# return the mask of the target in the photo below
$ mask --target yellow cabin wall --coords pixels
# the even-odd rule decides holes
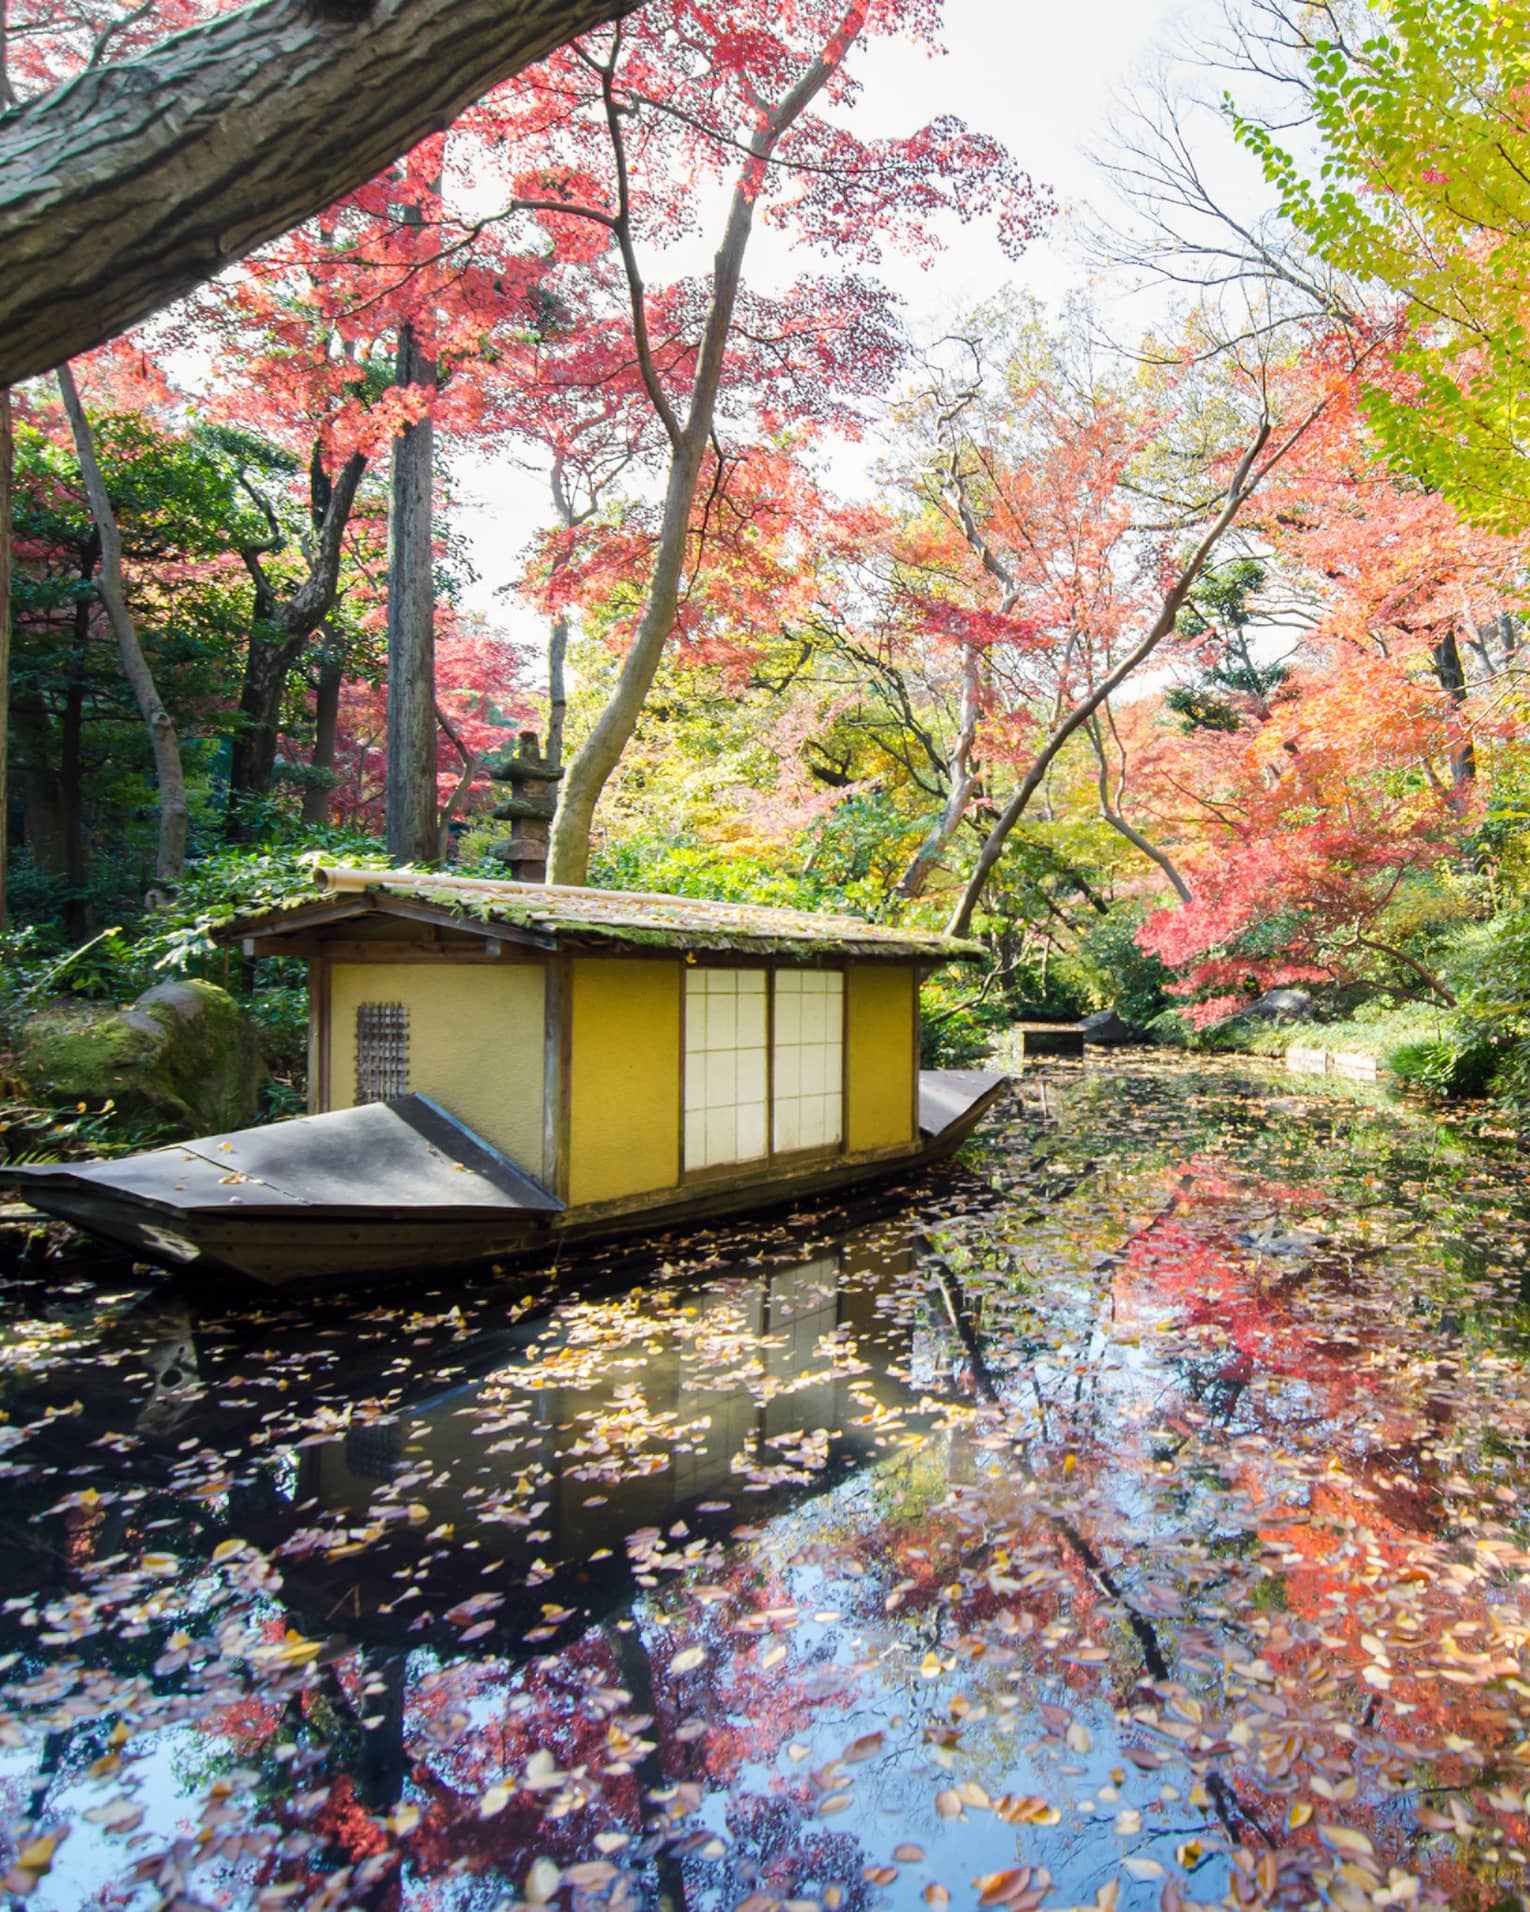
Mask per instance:
[[[847,1148],[851,1153],[910,1143],[914,1134],[917,990],[913,967],[851,964],[846,977],[846,1018]]]
[[[435,964],[373,962],[329,965],[330,1061],[328,1107],[338,1109],[355,1106],[356,1010],[365,1002],[400,1002],[407,1007],[409,1040],[409,1089],[427,1095],[532,1176],[543,1175],[545,1014],[546,978],[542,964]]]
[[[603,1202],[673,1186],[680,1178],[681,1079],[681,964],[668,960],[575,959],[571,966],[568,1049],[568,1200],[571,1205]]]

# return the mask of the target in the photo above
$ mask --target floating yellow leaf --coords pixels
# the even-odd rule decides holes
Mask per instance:
[[[483,1794],[479,1802],[479,1818],[484,1819],[494,1817],[505,1809],[513,1795],[513,1787],[503,1783],[496,1783]]]
[[[1375,1854],[1373,1844],[1366,1835],[1352,1828],[1320,1823],[1318,1829],[1320,1837],[1338,1852],[1367,1856]]]
[[[527,1901],[533,1904],[546,1904],[558,1890],[561,1880],[561,1870],[551,1859],[541,1857],[534,1861],[526,1876],[524,1894]]]
[[[1026,1892],[1034,1875],[1031,1867],[1018,1867],[983,1875],[973,1881],[979,1892],[978,1905],[986,1907],[999,1905]]]

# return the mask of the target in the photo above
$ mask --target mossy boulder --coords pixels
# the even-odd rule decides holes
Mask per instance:
[[[152,1124],[186,1136],[246,1126],[257,1116],[264,1073],[254,1032],[242,1009],[226,991],[206,981],[190,980],[153,986],[125,1010],[78,1003],[56,1005],[28,1019],[18,1050],[19,1072],[41,1100],[98,1105],[110,1098],[127,1121]]]

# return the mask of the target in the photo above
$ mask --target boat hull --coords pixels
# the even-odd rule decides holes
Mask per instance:
[[[844,1188],[906,1174],[951,1154],[1007,1089],[1009,1077],[975,1071],[922,1073],[919,1142],[906,1150],[743,1175],[728,1183],[667,1190],[617,1208],[569,1208],[421,1095],[198,1141],[113,1162],[0,1170],[35,1207],[164,1267],[282,1287],[558,1254],[561,1247],[788,1205]]]

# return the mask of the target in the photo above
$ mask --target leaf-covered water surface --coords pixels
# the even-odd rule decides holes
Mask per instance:
[[[855,1912],[876,1907],[1524,1907],[1530,1866],[1530,1606],[1526,1482],[1530,1437],[1530,1204],[1513,1142],[1459,1133],[1429,1112],[1306,1092],[1229,1068],[1119,1063],[1037,1072],[957,1163],[875,1202],[651,1242],[578,1267],[434,1280],[304,1304],[209,1304],[159,1283],[10,1289],[1,1323],[0,1779],[5,1891],[32,1907],[662,1908],[675,1912]]]

